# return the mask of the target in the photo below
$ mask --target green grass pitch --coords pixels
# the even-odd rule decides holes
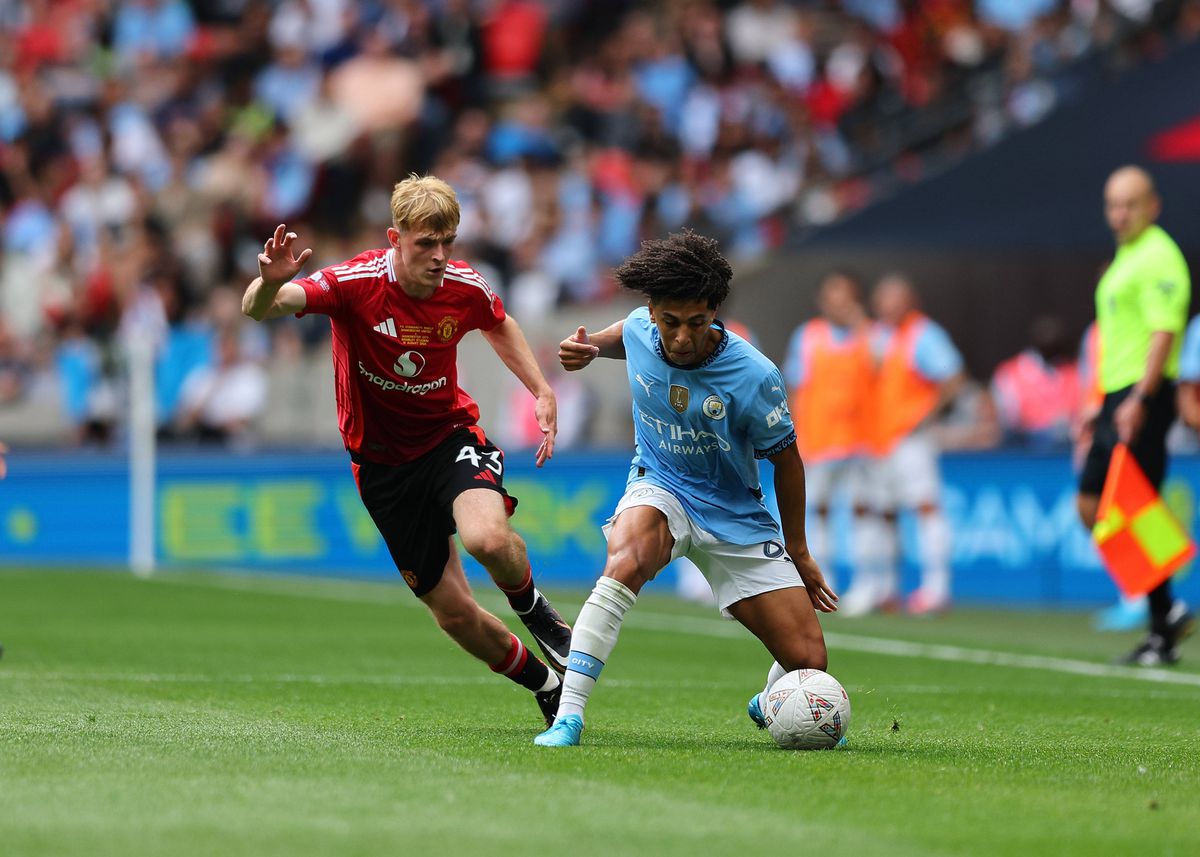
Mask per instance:
[[[759,687],[770,661],[755,640],[711,611],[647,593],[633,609],[589,709],[583,747],[558,751],[531,746],[541,723],[531,697],[456,650],[402,585],[204,574],[168,574],[146,581],[115,573],[9,570],[0,579],[0,855],[28,855],[676,855],[783,853],[858,855],[1186,855],[1200,850],[1200,644],[1185,645],[1185,663],[1152,681],[1103,665],[1135,637],[1092,633],[1086,615],[961,610],[936,620],[826,618],[833,672],[847,687],[854,707],[848,749],[814,753],[781,752],[745,717],[745,700]],[[514,625],[493,588],[479,587],[481,600]],[[555,602],[574,616],[584,593],[559,592]]]

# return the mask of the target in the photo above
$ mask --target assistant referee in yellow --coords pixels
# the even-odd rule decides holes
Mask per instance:
[[[1104,188],[1105,216],[1118,245],[1115,256],[1099,282],[1095,295],[1099,347],[1098,375],[1105,399],[1094,422],[1091,445],[1079,480],[1078,509],[1085,526],[1092,530],[1113,449],[1118,442],[1126,443],[1151,483],[1160,488],[1166,469],[1166,435],[1176,415],[1175,380],[1178,376],[1182,334],[1187,322],[1190,299],[1190,277],[1184,256],[1172,238],[1155,223],[1162,207],[1149,173],[1137,166],[1125,166],[1112,173]],[[1148,594],[1150,625],[1146,639],[1120,661],[1145,667],[1172,664],[1179,660],[1177,645],[1193,628],[1196,620],[1184,602],[1174,600],[1169,579]]]

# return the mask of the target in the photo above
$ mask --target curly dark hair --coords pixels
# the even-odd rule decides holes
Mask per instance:
[[[625,288],[645,294],[653,304],[674,300],[706,300],[710,310],[719,307],[728,297],[733,270],[722,255],[715,240],[686,229],[662,239],[644,241],[639,250],[623,262],[614,272],[619,283]]]

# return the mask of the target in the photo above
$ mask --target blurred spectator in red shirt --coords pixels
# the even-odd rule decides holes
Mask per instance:
[[[523,85],[532,84],[542,53],[547,21],[546,11],[542,4],[526,0],[499,0],[483,25],[482,32],[485,67],[490,78],[502,88],[512,91]]]

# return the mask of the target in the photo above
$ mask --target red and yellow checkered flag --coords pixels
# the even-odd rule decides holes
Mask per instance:
[[[1196,545],[1162,500],[1124,444],[1115,447],[1101,498],[1093,537],[1111,576],[1125,595],[1136,596],[1148,593],[1196,555]]]

